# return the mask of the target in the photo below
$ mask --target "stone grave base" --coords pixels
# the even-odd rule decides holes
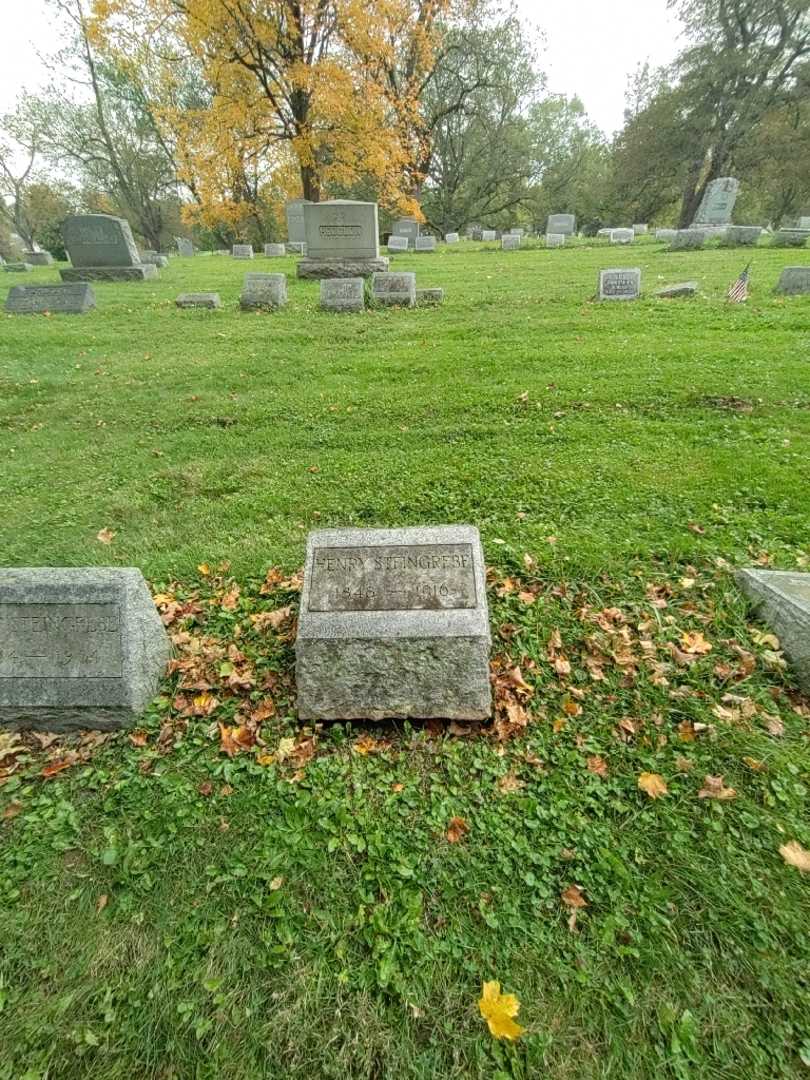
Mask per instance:
[[[90,282],[94,281],[109,282],[118,282],[152,280],[158,277],[157,267],[149,263],[137,266],[119,267],[73,267],[65,269],[60,269],[60,278],[66,282]]]
[[[387,272],[389,268],[389,259],[384,257],[351,260],[347,259],[324,260],[305,258],[299,261],[297,265],[297,278],[302,279],[309,279],[319,280],[331,278],[344,278],[367,277],[378,272]]]

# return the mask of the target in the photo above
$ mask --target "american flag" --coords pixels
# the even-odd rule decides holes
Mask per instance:
[[[740,303],[745,302],[748,298],[748,286],[750,275],[750,269],[751,263],[749,263],[729,289],[727,296],[728,301],[734,303]]]

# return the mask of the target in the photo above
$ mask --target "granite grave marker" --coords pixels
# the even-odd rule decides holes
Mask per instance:
[[[637,300],[640,294],[641,272],[640,268],[614,268],[601,270],[599,274],[598,295],[600,300]]]
[[[28,285],[16,285],[10,289],[5,306],[5,312],[16,314],[51,313],[82,314],[95,307],[95,297],[92,289],[88,283],[64,283],[62,284]]]

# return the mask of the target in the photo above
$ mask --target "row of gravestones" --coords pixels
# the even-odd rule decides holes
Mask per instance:
[[[313,532],[308,539],[296,643],[297,710],[300,720],[383,720],[391,717],[480,721],[491,716],[490,636],[485,563],[478,530],[470,525],[393,529],[338,529]],[[171,645],[140,571],[132,568],[0,569],[0,725],[51,730],[78,728],[114,729],[133,723],[156,695],[171,655]],[[747,569],[737,580],[776,632],[804,687],[810,690],[810,585],[808,575]]]
[[[641,268],[616,268],[600,270],[599,274],[598,287],[598,299],[603,300],[635,300],[641,296]],[[810,266],[784,267],[775,289],[776,293],[786,295],[810,294]],[[686,297],[696,295],[698,288],[697,282],[691,281],[667,286],[653,293],[654,298],[667,298]]]

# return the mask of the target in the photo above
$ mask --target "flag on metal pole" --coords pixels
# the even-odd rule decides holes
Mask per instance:
[[[751,263],[749,263],[740,275],[728,290],[727,298],[729,302],[736,303],[745,302],[748,298],[748,285],[750,277],[750,269]]]

